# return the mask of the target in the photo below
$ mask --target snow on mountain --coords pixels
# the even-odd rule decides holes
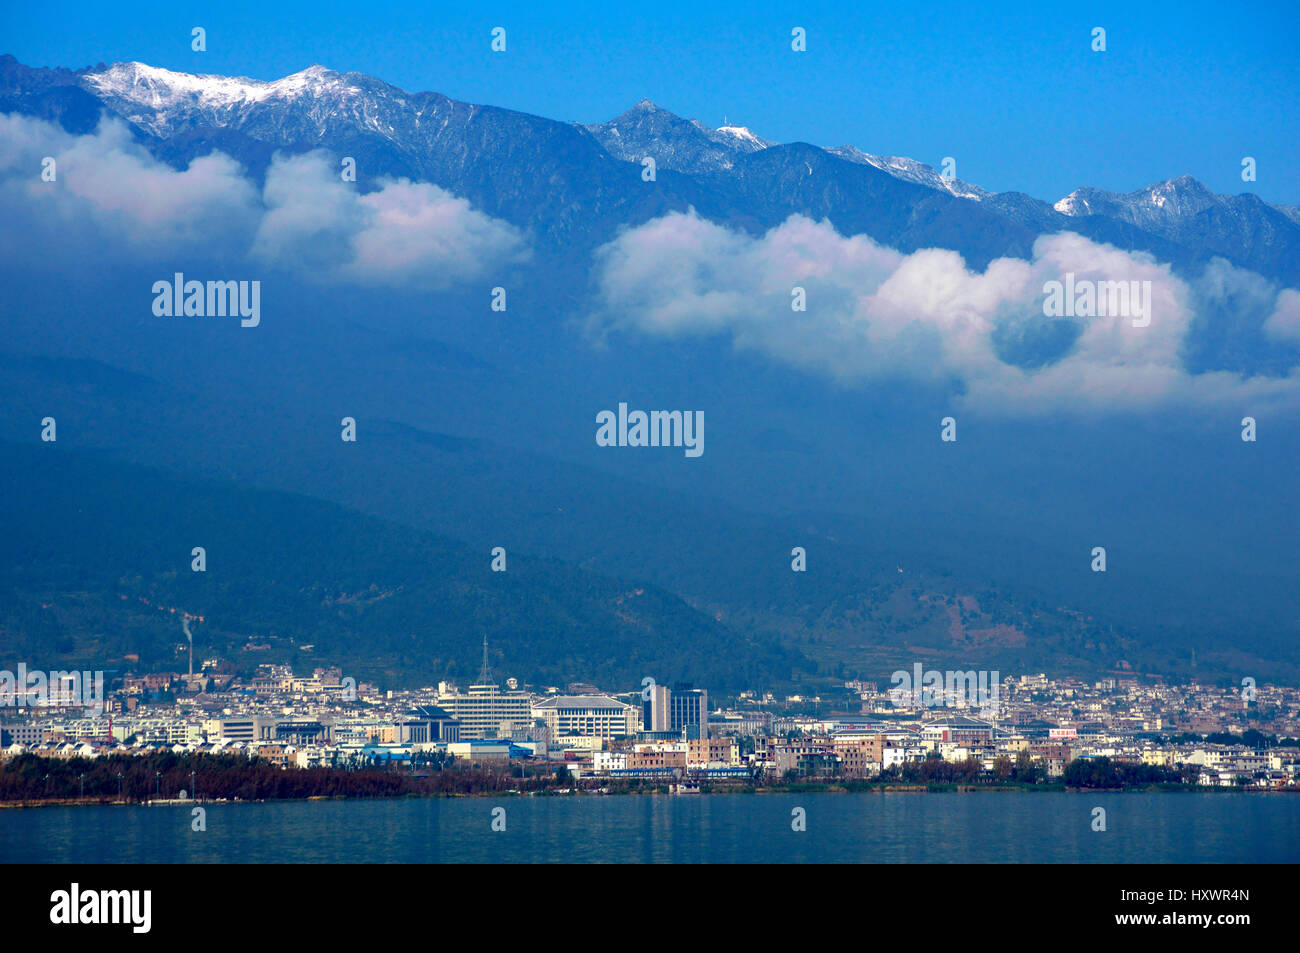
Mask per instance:
[[[748,128],[741,126],[725,125],[714,131],[721,136],[734,139],[738,147],[752,152],[767,147],[771,144],[757,136]]]
[[[715,130],[696,120],[687,120],[644,98],[624,113],[609,122],[584,126],[612,156],[627,161],[641,162],[648,155],[655,159],[657,167],[691,174],[710,173],[731,169],[739,156],[772,146],[744,126],[725,125]]]
[[[1120,219],[1141,227],[1166,226],[1174,221],[1198,214],[1208,208],[1224,204],[1224,197],[1217,196],[1191,176],[1185,175],[1124,194],[1086,187],[1076,190],[1054,204],[1055,211],[1073,217],[1099,214]]]
[[[958,179],[943,176],[928,165],[906,157],[872,155],[852,146],[847,145],[828,149],[831,153],[849,161],[870,165],[897,178],[949,193],[957,197],[981,201],[992,194],[987,191]]]
[[[956,243],[973,260],[1022,251],[1032,235],[1071,229],[1121,247],[1151,250],[1172,260],[1201,261],[1214,254],[1287,282],[1300,282],[1300,207],[1272,207],[1253,195],[1217,196],[1188,175],[1125,194],[1081,187],[1053,205],[1014,191],[995,194],[902,156],[876,156],[851,146],[825,150],[799,143],[776,148],[749,128],[724,120],[722,127],[684,119],[646,99],[606,123],[581,125],[461,102],[432,92],[409,93],[362,73],[340,73],[318,65],[276,80],[181,73],[134,61],[76,71],[31,68],[0,56],[0,107],[40,117],[59,116],[66,129],[92,130],[102,109],[129,121],[152,140],[149,148],[166,161],[179,167],[208,151],[220,148],[258,175],[277,150],[324,148],[355,157],[370,176],[404,176],[434,183],[471,199],[507,221],[574,241],[576,235],[596,241],[630,215],[646,215],[651,208],[626,192],[623,170],[610,158],[638,164],[653,156],[659,169],[682,173],[655,198],[664,208],[715,205],[722,217],[778,221],[791,211],[838,217],[884,241]],[[986,214],[976,229],[967,218],[968,201],[919,226],[905,214],[917,200],[911,189],[874,189],[846,161],[955,198],[967,200]],[[825,170],[814,188],[790,170]],[[960,242],[953,239],[950,219],[963,221]],[[600,226],[578,209],[601,209]],[[538,169],[545,169],[546,191],[537,189]]]
[[[1249,267],[1289,283],[1300,280],[1300,259],[1295,251],[1300,240],[1299,221],[1293,209],[1268,205],[1253,194],[1217,195],[1191,176],[1184,175],[1123,194],[1092,188],[1080,188],[1055,203],[1054,210],[1067,217],[1118,221],[1195,250],[1202,256],[1217,255],[1235,262],[1249,262]]]
[[[123,117],[155,135],[164,137],[202,125],[241,129],[256,112],[274,108],[295,113],[321,136],[334,119],[356,122],[360,127],[391,137],[399,127],[392,114],[407,109],[406,93],[361,74],[340,74],[319,64],[275,81],[171,71],[136,62],[114,64],[103,71],[83,73],[81,85]]]
[[[176,72],[136,62],[114,64],[102,73],[86,73],[85,82],[102,95],[113,95],[145,105],[154,110],[190,105],[222,106],[251,101],[260,102],[277,95],[292,96],[313,92],[328,79],[339,75],[321,66],[313,66],[298,73],[273,82],[258,81],[246,78]]]

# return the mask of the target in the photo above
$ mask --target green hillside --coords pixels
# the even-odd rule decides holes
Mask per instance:
[[[784,682],[813,666],[796,652],[781,650],[774,637],[749,640],[659,589],[579,570],[558,561],[509,552],[506,572],[491,572],[491,553],[298,495],[193,480],[46,447],[5,445],[0,475],[0,657],[40,667],[173,668],[183,666],[181,612],[203,619],[192,624],[198,655],[220,654],[249,669],[259,662],[333,663],[360,677],[377,677],[390,686],[429,684],[443,678],[469,679],[478,672],[483,634],[488,635],[494,673],[543,685],[592,680],[608,688],[639,686],[642,678],[687,679],[723,689]],[[191,571],[191,550],[197,545],[206,549],[206,572]]]

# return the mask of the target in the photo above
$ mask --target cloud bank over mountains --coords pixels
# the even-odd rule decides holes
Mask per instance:
[[[341,179],[337,162],[323,152],[275,156],[261,188],[234,160],[219,151],[197,158],[181,171],[159,161],[138,145],[122,122],[105,119],[92,135],[71,135],[48,121],[0,114],[0,202],[6,214],[4,227],[18,255],[24,248],[47,255],[67,248],[111,262],[146,259],[164,266],[179,254],[242,259],[248,267],[284,270],[306,280],[436,290],[483,277],[487,270],[527,260],[529,252],[520,229],[471,208],[470,203],[432,184],[389,178],[365,194]],[[44,182],[39,174],[45,157],[54,158],[56,181]]]
[[[1284,340],[1300,340],[1299,295],[1221,260],[1213,263],[1204,282],[1187,282],[1148,254],[1125,251],[1067,232],[1039,237],[1030,260],[1000,258],[982,272],[971,271],[957,252],[931,248],[903,254],[862,236],[843,237],[829,224],[796,215],[760,236],[751,236],[708,221],[693,213],[673,213],[623,233],[596,253],[597,304],[589,324],[598,334],[622,330],[670,338],[726,334],[736,346],[847,384],[902,379],[959,384],[962,405],[1008,414],[1144,410],[1156,407],[1240,406],[1243,413],[1300,402],[1300,368],[1293,362],[1284,376],[1209,369],[1193,374],[1184,358],[1197,316],[1225,305],[1270,314],[1260,327],[1242,329],[1296,355]],[[1044,314],[1044,286],[1069,274],[1078,282],[1150,282],[1149,325],[1127,313],[1053,318]],[[805,290],[806,311],[791,307],[795,288]]]
[[[105,120],[91,135],[73,135],[48,122],[12,114],[0,115],[0,200],[4,204],[7,239],[24,238],[9,245],[15,255],[30,253],[56,254],[61,247],[88,245],[109,261],[121,256],[165,256],[188,246],[225,246],[252,235],[258,220],[258,189],[242,175],[238,162],[218,152],[196,159],[182,172],[160,164],[134,142],[128,129],[120,122]],[[54,182],[42,180],[43,162],[47,157],[54,160]]]
[[[724,335],[740,348],[842,383],[906,380],[956,388],[959,405],[1001,414],[1121,413],[1161,408],[1225,409],[1246,415],[1300,403],[1300,293],[1217,258],[1195,279],[1180,274],[1148,253],[1126,251],[1067,231],[1039,236],[1029,260],[1002,256],[977,272],[955,251],[930,247],[904,254],[863,235],[842,236],[830,223],[796,214],[758,235],[705,219],[693,210],[672,211],[622,231],[592,254],[589,328],[597,334],[632,333],[674,339]],[[340,179],[338,158],[320,150],[299,154],[275,153],[261,185],[234,159],[216,150],[176,169],[152,156],[121,121],[105,118],[91,134],[76,135],[42,119],[0,114],[0,209],[12,258],[75,251],[83,268],[139,260],[167,269],[179,255],[223,258],[316,283],[341,283],[377,289],[436,291],[473,281],[498,282],[533,255],[528,233],[432,183],[381,177],[368,192]],[[1079,283],[1131,282],[1150,290],[1149,325],[1136,327],[1130,313],[1048,317],[1043,310],[1044,286],[1067,275]],[[1209,327],[1232,336],[1233,364],[1196,343]],[[47,155],[57,162],[57,182],[43,182],[39,172]],[[806,311],[791,309],[794,288],[804,288]]]
[[[473,209],[469,202],[429,183],[387,180],[377,190],[363,194],[341,181],[331,158],[320,152],[291,157],[277,157],[269,170],[263,195],[266,210],[259,225],[252,250],[254,258],[279,266],[291,261],[303,273],[368,286],[400,285],[420,289],[440,290],[526,260],[529,253],[523,234],[515,227]]]

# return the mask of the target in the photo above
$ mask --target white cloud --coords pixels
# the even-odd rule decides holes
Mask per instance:
[[[1290,289],[1285,289],[1277,296],[1275,308],[1266,321],[1264,327],[1267,333],[1278,339],[1300,342],[1300,292]]]
[[[70,135],[54,124],[15,115],[0,115],[0,200],[9,213],[6,231],[33,251],[33,239],[72,246],[98,239],[107,255],[128,251],[155,254],[204,243],[215,246],[248,241],[260,212],[257,188],[242,175],[237,162],[218,153],[197,159],[181,172],[156,161],[134,141],[125,124],[106,120],[93,135]],[[43,159],[55,159],[55,182],[42,181]]]
[[[264,194],[267,207],[253,246],[253,256],[269,263],[289,265],[309,276],[368,285],[397,285],[439,289],[483,275],[491,266],[510,265],[526,259],[528,251],[521,232],[511,225],[474,210],[468,202],[434,185],[406,180],[385,181],[378,190],[363,194],[341,180],[332,159],[320,152],[302,156],[277,158],[268,172]]]
[[[99,262],[149,259],[164,267],[184,256],[237,257],[320,281],[442,289],[528,257],[524,235],[513,226],[473,209],[468,202],[432,185],[386,180],[368,194],[341,180],[333,160],[321,153],[275,157],[261,190],[230,157],[214,152],[178,170],[154,159],[119,121],[106,119],[92,135],[70,135],[52,123],[14,115],[0,115],[0,212],[13,254],[80,259],[93,254]],[[47,156],[56,159],[57,181],[41,181],[42,161]]]
[[[905,255],[860,236],[844,238],[829,225],[795,215],[758,238],[705,221],[692,213],[673,213],[624,232],[596,253],[597,303],[590,322],[594,331],[624,330],[666,336],[729,334],[737,347],[756,350],[797,367],[847,383],[901,378],[935,382],[958,380],[967,405],[1013,414],[1103,409],[1112,411],[1241,403],[1300,402],[1300,376],[1246,376],[1224,372],[1192,374],[1184,366],[1182,357],[1196,311],[1193,288],[1147,254],[1125,252],[1067,232],[1039,238],[1031,260],[998,259],[982,272],[971,272],[956,252],[929,248]],[[1135,328],[1132,314],[1077,318],[1064,328],[1043,313],[1044,282],[1063,279],[1068,272],[1078,281],[1150,281],[1150,325]],[[1290,296],[1271,290],[1280,305],[1274,333],[1300,326]],[[791,310],[791,289],[806,288],[807,311]],[[1243,272],[1217,275],[1218,281],[1265,280]],[[1068,336],[1053,344],[1048,330]],[[1017,341],[1025,354],[1011,354]]]

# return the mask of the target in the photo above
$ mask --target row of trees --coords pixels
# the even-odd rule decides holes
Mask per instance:
[[[1181,769],[1113,760],[1105,756],[1094,758],[1083,758],[1070,762],[1064,770],[1062,780],[1067,786],[1087,788],[1117,788],[1158,784],[1196,783],[1200,768],[1195,766],[1185,766]]]
[[[563,767],[513,765],[506,769],[470,765],[447,771],[442,761],[421,767],[394,764],[344,768],[283,769],[267,761],[238,754],[220,755],[159,752],[143,756],[112,756],[96,759],[49,759],[27,754],[0,763],[0,802],[54,800],[145,801],[155,797],[175,798],[182,792],[207,799],[254,800],[298,799],[316,796],[367,797],[421,796],[519,791],[544,792],[577,786],[611,788],[630,791],[654,788],[655,782],[584,779],[576,783]],[[880,774],[877,783],[990,785],[1039,783],[1044,780],[1043,768],[1022,751],[1014,760],[1001,754],[988,772],[976,760],[947,761],[934,754],[921,761],[892,766]],[[1066,766],[1061,783],[1087,789],[1194,783],[1197,767],[1174,769],[1101,758],[1078,759]],[[791,771],[785,780],[790,783],[808,782]]]
[[[922,760],[893,766],[881,772],[876,780],[880,783],[931,784],[1038,784],[1047,779],[1042,765],[1034,761],[1028,753],[1022,751],[1013,759],[1006,755],[1000,755],[995,759],[992,771],[984,771],[980,763],[972,759],[946,761],[935,752]],[[1195,783],[1199,769],[1193,765],[1178,769],[1113,760],[1106,757],[1077,759],[1066,766],[1060,782],[1071,787],[1096,788],[1118,788],[1159,784]],[[804,779],[788,776],[787,780],[792,782]]]
[[[1006,755],[1000,755],[995,759],[993,772],[985,772],[979,762],[969,758],[959,761],[946,761],[934,752],[922,761],[892,766],[881,773],[880,780],[886,782],[933,784],[965,784],[1036,783],[1043,779],[1043,769],[1025,752],[1020,752],[1014,761]]]
[[[542,769],[525,769],[518,773],[469,766],[455,771],[439,770],[412,771],[409,767],[367,767],[351,770],[331,768],[283,769],[269,762],[240,755],[183,754],[162,752],[141,756],[111,756],[95,759],[54,759],[25,754],[0,763],[0,802],[82,798],[109,801],[142,801],[157,797],[174,798],[182,791],[207,799],[292,799],[316,796],[385,797],[408,795],[467,794],[512,790],[542,791],[565,786],[569,779]]]

